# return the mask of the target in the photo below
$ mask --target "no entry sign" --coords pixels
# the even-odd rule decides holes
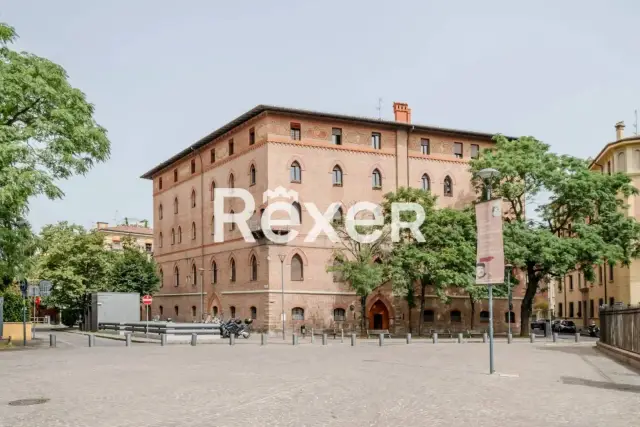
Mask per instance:
[[[142,303],[145,305],[151,305],[152,303],[152,296],[150,295],[144,295],[142,298]]]

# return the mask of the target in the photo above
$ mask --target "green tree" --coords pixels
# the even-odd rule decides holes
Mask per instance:
[[[115,260],[112,268],[110,271],[109,286],[110,290],[120,292],[134,292],[143,295],[148,294],[152,295],[158,291],[160,283],[158,275],[155,261],[137,248],[125,240],[122,253],[118,253],[114,255]]]
[[[504,216],[504,247],[506,260],[524,272],[527,277],[527,285],[521,308],[521,335],[528,334],[534,299],[539,287],[550,277],[558,277],[571,270],[581,270],[587,280],[593,280],[593,265],[605,263],[628,265],[639,254],[640,226],[633,218],[625,216],[626,200],[639,192],[631,185],[628,175],[617,173],[612,175],[591,171],[587,161],[569,156],[557,155],[549,151],[549,146],[531,137],[523,137],[517,140],[510,140],[498,134],[495,138],[497,148],[493,151],[486,151],[479,159],[471,161],[471,170],[476,177],[475,182],[478,194],[482,194],[485,183],[475,175],[479,170],[490,167],[500,171],[500,177],[492,180],[493,196],[503,198],[508,206]],[[548,201],[537,208],[538,222],[525,217],[526,200],[531,200],[543,192],[549,195]]]
[[[37,277],[51,281],[53,285],[51,296],[46,301],[50,306],[78,311],[84,309],[89,293],[108,290],[111,269],[115,255],[105,249],[103,236],[95,231],[88,232],[81,226],[61,222],[57,224],[44,226],[41,233],[42,251],[38,258],[34,273]]]
[[[20,290],[13,286],[4,290],[4,292],[0,292],[0,297],[4,297],[3,312],[3,320],[6,322],[22,322],[23,318],[23,305],[24,303]],[[26,305],[27,311],[27,319],[30,319],[31,305],[27,303]]]
[[[28,198],[43,194],[52,199],[62,198],[63,193],[55,182],[73,175],[87,173],[95,163],[105,161],[109,155],[109,142],[105,130],[93,120],[94,107],[86,101],[84,93],[70,85],[65,70],[55,63],[27,52],[14,51],[8,47],[17,37],[15,30],[8,25],[0,23],[0,221],[3,227],[0,233],[0,275],[4,288],[25,270],[23,264],[31,246],[32,236],[27,230],[28,226],[22,225],[28,209]]]

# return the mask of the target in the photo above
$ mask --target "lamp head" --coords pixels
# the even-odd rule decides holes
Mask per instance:
[[[500,172],[498,170],[491,168],[486,168],[477,172],[477,174],[480,178],[484,180],[500,176]]]

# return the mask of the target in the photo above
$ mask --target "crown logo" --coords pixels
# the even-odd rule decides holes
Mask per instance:
[[[267,189],[263,194],[263,203],[266,203],[270,199],[280,198],[284,198],[289,199],[296,202],[298,201],[298,193],[294,190],[288,190],[282,186],[278,186],[274,191]]]

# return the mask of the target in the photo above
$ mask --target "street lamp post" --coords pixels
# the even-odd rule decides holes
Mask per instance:
[[[205,319],[204,308],[203,310],[204,304],[204,293],[203,289],[204,285],[204,268],[199,268],[200,272],[201,272],[200,291],[200,304],[201,318],[201,322],[204,323]]]
[[[508,331],[509,337],[512,333],[511,329],[511,325],[512,305],[512,296],[510,280],[511,280],[511,271],[514,265],[508,264],[506,265],[505,265],[507,276],[506,283],[507,281],[508,293],[508,306],[509,312],[508,317],[509,315],[508,322]]]
[[[494,333],[493,322],[493,294],[492,283],[488,283],[488,292],[489,314],[489,336],[490,370],[490,374],[495,373],[494,364],[494,341],[493,337]],[[486,201],[491,201],[491,179],[499,176],[500,174],[498,170],[490,168],[479,170],[478,175],[485,183]]]
[[[287,255],[283,254],[279,254],[278,256],[281,262],[281,290],[282,288],[281,296],[282,310],[281,314],[282,318],[282,337],[284,341],[285,339],[285,317],[284,294],[284,261]]]

